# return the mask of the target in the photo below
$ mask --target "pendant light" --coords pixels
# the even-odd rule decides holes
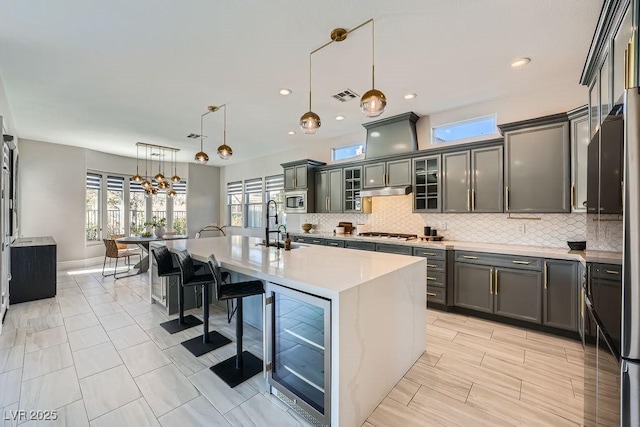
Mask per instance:
[[[145,190],[151,187],[151,183],[149,179],[148,178],[148,147],[149,146],[145,147],[145,178],[141,183],[142,187],[146,189]]]
[[[137,183],[138,183],[142,182],[144,178],[143,177],[139,175],[139,147],[136,143],[136,174],[132,176],[131,180]]]
[[[161,165],[161,161],[160,157],[162,156],[160,150],[158,152],[158,172],[154,177],[155,181],[158,183],[162,182],[164,180],[164,176],[161,171],[160,169]]]
[[[209,161],[209,157],[203,150],[203,118],[208,114],[217,111],[217,107],[209,106],[208,111],[202,114],[201,116],[200,139],[201,146],[199,152],[195,156],[195,161],[199,164],[205,164]]]
[[[360,106],[362,113],[367,117],[376,117],[382,114],[386,108],[387,100],[385,94],[375,88],[375,25],[373,19],[370,20],[372,27],[372,88],[361,97]]]
[[[310,53],[309,58],[309,111],[303,114],[300,119],[300,126],[302,130],[306,134],[315,134],[317,130],[321,127],[321,122],[320,118],[317,114],[312,111],[312,55],[315,51]]]
[[[230,146],[229,147],[226,143],[226,104],[224,104],[218,108],[224,108],[223,131],[223,144],[218,147],[217,152],[219,156],[222,160],[228,160],[232,156],[233,152]]]
[[[176,154],[174,150],[172,153],[172,158],[174,169],[174,174],[171,178],[171,182],[172,181],[175,183],[177,183],[181,181],[180,175],[179,177],[177,174],[177,163]]]

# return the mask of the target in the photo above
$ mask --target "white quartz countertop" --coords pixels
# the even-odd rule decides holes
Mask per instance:
[[[585,263],[585,251],[573,251],[568,249],[521,245],[517,245],[490,243],[457,241],[443,241],[437,242],[423,241],[416,239],[406,241],[401,239],[378,237],[367,237],[345,234],[319,233],[290,233],[290,235],[331,239],[362,241],[412,246],[446,250],[448,249],[525,256],[578,261]],[[608,258],[614,258],[620,254],[617,253],[610,253]],[[603,253],[599,254],[604,257]]]
[[[187,250],[193,258],[206,263],[210,254],[214,254],[221,267],[260,279],[265,280],[330,299],[337,298],[340,293],[382,276],[416,263],[427,263],[424,259],[400,255],[294,243],[295,248],[290,251],[258,245],[262,239],[243,236],[220,237],[167,241],[166,245],[171,251]]]

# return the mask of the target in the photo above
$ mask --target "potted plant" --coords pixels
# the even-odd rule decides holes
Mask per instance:
[[[151,222],[145,222],[144,226],[151,226],[154,228],[155,236],[157,237],[161,237],[165,234],[166,230],[165,228],[166,226],[166,218],[158,218],[155,214],[152,218]]]

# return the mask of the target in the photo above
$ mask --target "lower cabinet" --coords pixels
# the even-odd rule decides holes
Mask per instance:
[[[581,297],[580,281],[578,275],[578,263],[572,261],[550,260],[544,260],[544,267],[543,313],[543,325],[575,331],[578,330],[579,308],[579,300]]]
[[[494,308],[494,313],[498,315],[540,324],[542,321],[541,296],[542,284],[542,273],[535,271],[495,268],[494,271],[494,281],[493,292],[495,301]]]
[[[494,307],[494,300],[492,291],[493,281],[493,267],[480,265],[461,263],[455,263],[454,296],[454,305],[487,313],[493,313]]]

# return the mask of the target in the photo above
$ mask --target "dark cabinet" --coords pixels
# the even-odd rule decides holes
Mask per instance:
[[[363,166],[364,179],[363,188],[378,188],[388,186],[394,186],[411,185],[411,159],[397,160],[367,164]]]
[[[313,192],[314,185],[313,178],[314,176],[315,168],[326,164],[326,163],[308,159],[307,159],[281,164],[283,168],[284,180],[284,190],[303,190],[308,189]]]
[[[363,179],[362,172],[362,166],[343,168],[343,195],[344,193],[343,204],[344,212],[354,212],[371,213],[371,202],[370,198],[363,198],[359,195],[362,188]]]
[[[571,206],[572,212],[585,212],[587,207],[587,186],[588,147],[591,139],[589,133],[589,120],[586,105],[569,113],[571,117],[572,170],[571,197]]]
[[[427,261],[426,276],[427,306],[432,306],[433,303],[443,306],[447,304],[447,250],[441,249],[435,249],[419,247],[414,247],[412,252],[413,256],[425,257]]]
[[[36,238],[17,238],[11,246],[11,280],[9,286],[9,296],[10,304],[14,304],[46,298],[55,297],[57,279],[56,270],[57,266],[56,243],[52,237],[38,237]]]
[[[454,305],[487,313],[493,313],[494,307],[493,288],[493,267],[487,266],[462,263],[456,263],[454,276]]]
[[[623,154],[624,134],[623,115],[611,115],[602,124],[599,132],[600,136],[600,188],[607,191],[599,191],[599,201],[600,213],[605,214],[622,214],[623,168]]]
[[[343,182],[342,173],[342,169],[334,169],[318,172],[315,175],[316,195],[316,212],[321,213],[327,213],[342,212],[342,188]]]
[[[620,349],[622,308],[622,271],[620,265],[606,264],[590,264],[591,271],[589,287],[590,291],[590,300],[599,319],[602,326],[610,337],[613,345]]]
[[[345,242],[344,240],[334,239],[325,239],[325,245],[335,247],[340,247],[344,248],[345,246]]]
[[[381,252],[397,254],[404,255],[412,255],[412,247],[399,245],[387,244],[376,243],[376,251]]]
[[[305,236],[294,236],[293,238],[294,242],[304,243],[308,244],[325,245],[325,239],[311,236]]]
[[[543,273],[544,275],[543,288],[543,325],[574,331],[578,331],[579,307],[579,301],[581,294],[581,290],[579,290],[578,263],[572,261],[550,260],[545,260]]]
[[[376,244],[372,242],[351,241],[347,240],[346,242],[345,240],[345,248],[361,250],[372,251],[376,251]]]
[[[541,296],[541,273],[536,271],[531,271],[510,269],[496,268],[494,272],[494,286],[493,291],[495,299],[494,313],[498,315],[526,321],[540,324],[542,323]]]
[[[414,159],[413,162],[413,212],[439,212],[442,210],[441,203],[441,186],[440,155]]]
[[[505,136],[505,211],[513,213],[569,213],[571,208],[570,197],[570,150],[569,127],[566,114],[563,114],[564,118],[560,122],[530,127],[507,125],[500,126]],[[554,116],[553,121],[560,120]]]
[[[471,193],[470,178],[471,160],[469,151],[446,153],[442,155],[443,171],[443,212],[448,213],[471,212]]]

